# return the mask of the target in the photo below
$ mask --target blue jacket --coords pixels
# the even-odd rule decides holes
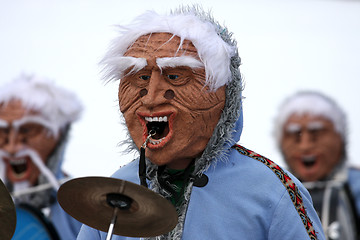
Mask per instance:
[[[301,219],[292,202],[287,191],[277,176],[265,165],[232,149],[227,161],[218,161],[216,165],[208,169],[205,173],[209,178],[208,184],[204,187],[193,187],[191,197],[186,216],[182,240],[224,239],[244,239],[261,240],[265,239],[300,240],[309,239]],[[297,179],[288,173],[299,188],[305,207],[317,234],[318,239],[325,239],[322,230],[319,219],[312,206],[311,198],[307,191]],[[139,179],[137,175],[138,161],[134,161],[124,167],[119,169],[112,177],[119,178],[139,184]],[[106,239],[106,233],[90,228],[84,224],[77,239],[84,240]],[[132,239],[136,238],[122,237],[113,235],[113,240]]]

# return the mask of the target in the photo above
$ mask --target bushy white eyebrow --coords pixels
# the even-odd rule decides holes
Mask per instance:
[[[123,78],[125,75],[125,71],[131,68],[131,70],[126,74],[131,74],[135,73],[144,68],[148,65],[146,58],[139,58],[127,56],[120,57],[114,57],[110,59],[107,59],[107,63],[112,65],[113,67],[108,74],[113,76],[117,76],[117,80]],[[193,69],[198,68],[204,68],[204,64],[199,60],[193,57],[189,56],[181,56],[179,57],[171,57],[157,58],[156,61],[157,64],[160,69],[167,67],[177,67],[182,66],[189,67]]]
[[[47,120],[40,116],[26,116],[18,120],[13,121],[12,125],[13,125],[14,128],[18,130],[20,127],[21,126],[28,123],[36,123],[41,125],[46,128],[50,130],[52,134],[56,137],[58,136],[59,130],[58,126],[57,126],[48,120]]]
[[[171,68],[182,66],[189,67],[193,69],[198,68],[204,68],[204,64],[199,60],[193,57],[189,56],[182,56],[178,57],[171,57],[157,58],[156,61],[157,64],[160,69],[168,67],[173,67]]]
[[[311,121],[313,122],[309,122],[306,127],[308,131],[309,130],[320,130],[324,128],[324,124],[322,122],[318,121]],[[301,129],[301,125],[296,123],[290,123],[285,129],[286,132],[291,133],[299,132]]]
[[[320,130],[325,128],[323,127],[325,127],[323,122],[319,121],[311,121],[313,122],[309,122],[307,128],[310,130]]]
[[[290,125],[289,123],[287,127],[286,125],[285,131],[289,133],[293,133],[298,132],[301,130],[301,125],[296,123],[290,123]]]
[[[123,56],[121,57],[114,57],[110,59],[107,59],[107,63],[112,65],[113,66],[112,71],[114,72],[108,73],[115,76],[117,76],[120,80],[123,76],[124,78],[124,73],[127,69],[131,68],[130,72],[128,74],[136,73],[137,72],[147,66],[147,60],[144,58],[138,58],[127,56]]]

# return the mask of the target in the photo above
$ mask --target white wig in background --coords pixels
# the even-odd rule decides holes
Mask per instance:
[[[320,116],[325,118],[331,121],[334,125],[335,129],[341,136],[345,145],[347,141],[347,123],[346,116],[345,112],[341,109],[335,101],[330,98],[319,92],[311,91],[300,91],[285,100],[281,106],[280,106],[278,115],[275,121],[275,127],[274,131],[278,144],[280,143],[282,136],[282,130],[283,126],[291,115],[295,114],[300,115],[308,114],[312,116]]]
[[[31,76],[21,75],[21,76],[0,87],[0,104],[5,103],[5,104],[14,99],[20,100],[25,108],[29,110],[34,110],[40,113],[43,120],[47,122],[53,135],[57,135],[60,129],[64,128],[69,124],[79,119],[82,109],[82,105],[76,95],[65,89],[55,85],[55,83],[49,79],[35,76]]]
[[[125,26],[120,26],[120,36],[114,40],[110,49],[102,61],[105,66],[105,79],[109,81],[122,79],[124,70],[122,69],[118,61],[132,44],[141,36],[153,33],[165,32],[173,34],[181,38],[181,43],[186,39],[191,41],[196,48],[199,56],[205,67],[206,73],[206,83],[212,91],[229,83],[232,79],[230,68],[230,61],[233,56],[237,54],[236,46],[233,46],[225,42],[219,35],[227,30],[214,23],[207,13],[202,12],[199,8],[194,6],[180,9],[167,15],[160,15],[153,11],[149,11],[137,17],[132,24]]]

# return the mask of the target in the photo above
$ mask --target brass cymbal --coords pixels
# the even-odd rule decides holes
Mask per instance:
[[[71,180],[61,185],[57,195],[60,205],[66,212],[79,221],[91,227],[107,233],[115,208],[111,205],[116,205],[120,208],[117,214],[117,220],[113,232],[113,234],[131,237],[152,237],[164,234],[172,230],[177,225],[178,217],[175,208],[170,202],[160,195],[140,185],[120,179],[104,177],[84,177]]]
[[[1,225],[0,230],[0,239],[9,240],[11,239],[15,231],[16,223],[16,212],[15,208],[14,203],[7,189],[2,181],[0,179],[0,221]]]

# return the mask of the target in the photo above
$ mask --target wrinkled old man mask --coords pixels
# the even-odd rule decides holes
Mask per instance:
[[[331,173],[342,158],[343,154],[343,142],[340,134],[336,131],[332,122],[324,117],[317,117],[306,114],[304,115],[291,115],[283,127],[283,137],[281,141],[281,148],[284,155],[285,159],[291,170],[297,177],[303,181],[316,181],[324,179]]]
[[[195,60],[201,63],[196,49],[191,41],[185,40],[179,48],[180,38],[168,33],[154,33],[139,37],[124,55],[130,57],[146,59],[147,65],[135,73],[128,70],[126,75],[121,80],[119,90],[119,100],[120,110],[124,115],[127,127],[138,148],[143,144],[151,128],[156,129],[156,135],[151,137],[146,150],[146,155],[154,164],[167,166],[174,169],[184,169],[195,158],[200,156],[207,144],[219,119],[225,103],[225,86],[222,87],[211,93],[208,88],[204,87],[205,79],[205,70],[203,66],[194,68],[191,63]]]
[[[5,104],[0,104],[0,146],[1,156],[6,164],[6,171],[7,179],[12,182],[27,181],[32,185],[36,184],[40,171],[34,164],[33,159],[35,157],[40,158],[42,162],[46,163],[47,159],[54,150],[58,140],[53,134],[35,119],[40,116],[37,112],[25,109],[20,100],[13,100]]]

